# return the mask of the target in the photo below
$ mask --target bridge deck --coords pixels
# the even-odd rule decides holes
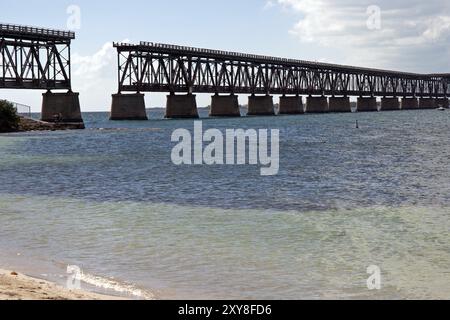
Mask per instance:
[[[0,24],[0,38],[19,39],[25,40],[50,41],[69,41],[75,39],[75,34],[74,32],[42,28],[30,26],[17,25],[9,24]]]

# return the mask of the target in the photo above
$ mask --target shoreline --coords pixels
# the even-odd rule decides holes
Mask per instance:
[[[121,297],[99,294],[84,290],[70,290],[54,283],[25,275],[15,271],[0,269],[0,300],[100,300],[104,301],[111,300],[128,300],[128,299]]]
[[[69,123],[61,122],[55,123],[42,121],[30,118],[24,117],[20,117],[20,122],[18,132],[42,131],[53,131],[76,130],[82,130],[86,128],[83,122],[75,123]]]
[[[0,134],[17,133],[29,132],[48,131],[57,131],[78,130],[82,130],[86,129],[84,122],[47,122],[26,117],[20,116],[19,119],[20,119],[18,127],[13,129],[7,130],[0,130]]]

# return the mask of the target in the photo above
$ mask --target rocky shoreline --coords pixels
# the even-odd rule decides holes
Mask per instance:
[[[85,129],[85,126],[83,122],[77,123],[68,123],[62,122],[54,123],[46,122],[24,117],[20,117],[20,123],[17,132],[40,131],[48,131],[71,130],[78,130]]]

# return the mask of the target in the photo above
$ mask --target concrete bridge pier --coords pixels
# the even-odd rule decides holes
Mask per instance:
[[[274,116],[275,114],[275,110],[273,100],[273,96],[268,95],[264,96],[258,96],[252,95],[249,97],[248,112],[247,116]]]
[[[303,100],[301,96],[284,96],[280,97],[280,105],[279,114],[283,115],[287,115],[304,114],[304,111]]]
[[[391,98],[390,98],[385,97],[381,99],[381,111],[399,111],[400,109],[400,103],[399,99],[395,97]]]
[[[165,117],[168,119],[198,119],[199,117],[196,100],[196,96],[192,94],[180,95],[171,94],[167,96],[166,115]]]
[[[211,109],[209,116],[212,117],[240,117],[241,115],[239,103],[238,96],[233,94],[228,96],[221,96],[217,94],[212,97]]]
[[[438,108],[442,107],[448,109],[449,107],[449,99],[447,98],[439,98],[437,99],[436,100],[436,107]]]
[[[416,98],[408,98],[404,97],[406,98],[402,98],[401,107],[402,110],[417,110],[419,107],[418,99]]]
[[[419,109],[435,109],[437,108],[436,99],[434,98],[420,98],[419,101]]]
[[[112,103],[111,107],[110,120],[115,121],[133,121],[148,120],[148,116],[147,116],[144,98],[144,94],[137,93],[135,94],[112,94]]]
[[[82,123],[83,121],[81,113],[79,98],[79,93],[70,92],[64,93],[53,93],[49,91],[43,94],[43,99],[41,113],[41,120],[48,122],[55,122]]]
[[[357,108],[358,112],[377,112],[378,110],[378,108],[377,101],[375,97],[359,97],[357,100]]]
[[[48,122],[65,122],[82,123],[83,121],[81,114],[80,102],[79,93],[75,92],[59,93],[55,93],[48,91],[42,95],[42,99],[41,120]]]
[[[350,99],[349,97],[330,97],[329,100],[329,112],[336,113],[343,113],[352,112],[351,106]]]
[[[328,113],[329,111],[328,99],[324,96],[319,97],[315,97],[309,96],[307,99],[306,113]]]

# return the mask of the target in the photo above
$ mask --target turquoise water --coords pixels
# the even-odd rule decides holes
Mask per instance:
[[[343,298],[347,299],[450,298],[450,208],[449,143],[450,113],[424,110],[365,114],[340,114],[238,119],[204,119],[204,129],[268,128],[280,129],[280,174],[273,177],[261,177],[258,166],[176,166],[171,163],[171,133],[178,128],[193,129],[193,121],[165,121],[160,111],[151,111],[149,122],[109,122],[107,114],[84,114],[88,129],[84,131],[33,133],[0,135],[0,267],[21,266],[33,274],[63,283],[66,278],[65,267],[70,264],[82,267],[91,285],[114,281],[120,293],[134,293],[140,288],[141,297],[171,298],[300,299]],[[368,291],[366,268],[377,264],[382,270],[382,291]],[[357,119],[361,129],[354,128]]]

